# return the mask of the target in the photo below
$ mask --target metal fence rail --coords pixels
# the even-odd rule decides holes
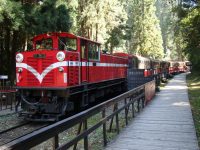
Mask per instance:
[[[5,145],[0,148],[1,149],[14,149],[12,150],[21,149],[29,149],[53,137],[53,149],[63,150],[73,146],[74,149],[76,149],[77,144],[80,140],[84,140],[83,144],[85,150],[88,150],[88,142],[89,144],[88,138],[89,134],[96,130],[97,128],[102,127],[102,134],[104,146],[107,144],[107,132],[110,131],[114,126],[118,134],[120,129],[119,126],[119,116],[118,116],[120,112],[124,111],[125,124],[128,125],[128,115],[135,116],[135,111],[134,107],[136,106],[139,112],[145,105],[145,94],[149,88],[144,87],[149,86],[156,85],[154,80],[143,85],[133,89],[123,94],[109,100],[93,107],[80,113],[68,118],[32,133]],[[59,145],[59,134],[64,131],[79,124],[79,129],[83,124],[83,131],[81,132],[79,131],[76,137],[63,145]],[[88,119],[99,113],[101,113],[102,118],[98,121],[92,126],[88,127]],[[113,105],[113,109],[112,113],[107,115],[106,110]],[[107,128],[106,123],[109,123],[109,130]],[[113,121],[115,121],[115,126],[113,125]],[[155,88],[154,91],[151,89],[154,94],[155,92]],[[130,108],[132,108],[131,110],[130,112]]]
[[[16,91],[13,87],[9,86],[0,86],[0,111],[9,109],[12,110],[13,110],[13,109],[15,106],[16,105],[16,101],[15,97],[16,95]]]

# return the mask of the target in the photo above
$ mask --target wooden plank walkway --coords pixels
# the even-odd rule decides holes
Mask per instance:
[[[119,136],[106,147],[106,150],[199,150],[192,116],[189,102],[187,89],[185,77],[186,77],[186,74],[181,74],[174,77],[161,92],[157,93],[156,97],[153,100],[136,118],[131,121],[127,127],[120,132]]]

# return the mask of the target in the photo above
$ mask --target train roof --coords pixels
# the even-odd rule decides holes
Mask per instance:
[[[130,54],[119,52],[121,53],[115,53],[113,54],[118,56],[125,57],[131,57],[129,58],[133,57],[138,58],[140,60],[149,60],[150,62],[150,59],[145,57],[132,54]]]
[[[71,33],[65,32],[51,32],[49,33],[45,33],[37,35],[33,37],[33,40],[39,40],[43,38],[46,38],[52,36],[65,36],[71,38],[78,38],[86,40],[97,44],[101,45],[101,43],[94,41],[91,40],[87,38],[79,36],[77,36]]]

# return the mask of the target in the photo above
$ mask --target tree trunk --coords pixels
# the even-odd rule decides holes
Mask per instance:
[[[13,38],[11,51],[10,58],[12,61],[10,61],[11,63],[10,62],[10,67],[9,67],[11,71],[10,72],[10,80],[12,84],[14,83],[16,76],[15,78],[16,73],[16,69],[15,68],[16,64],[15,59],[15,55],[16,51],[19,47],[20,42],[16,39],[19,39],[19,31],[13,31]]]
[[[113,45],[111,43],[110,48],[110,54],[113,54]]]
[[[9,28],[6,28],[5,31],[5,43],[4,43],[5,45],[5,49],[3,51],[3,56],[5,56],[1,59],[3,59],[3,63],[2,65],[4,66],[3,70],[3,74],[8,75],[10,78],[10,67],[9,69],[11,61],[10,56],[10,50],[11,36],[11,32]]]

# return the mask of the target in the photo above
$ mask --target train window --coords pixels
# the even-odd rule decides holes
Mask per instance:
[[[89,47],[88,54],[89,59],[94,60],[99,60],[99,51],[100,53],[99,45],[98,45],[94,43],[89,43]]]
[[[53,48],[53,42],[51,38],[46,38],[48,39],[44,39],[36,41],[36,49],[45,50],[43,49],[48,50],[54,49]]]
[[[87,54],[86,47],[87,45],[85,44],[87,44],[85,40],[81,40],[81,58],[86,59],[87,55],[85,54]]]
[[[77,47],[77,42],[76,41],[78,40],[66,37],[59,37],[59,50],[65,50],[72,51],[76,51]]]
[[[192,63],[190,62],[185,62],[185,65],[188,66],[192,66]]]

